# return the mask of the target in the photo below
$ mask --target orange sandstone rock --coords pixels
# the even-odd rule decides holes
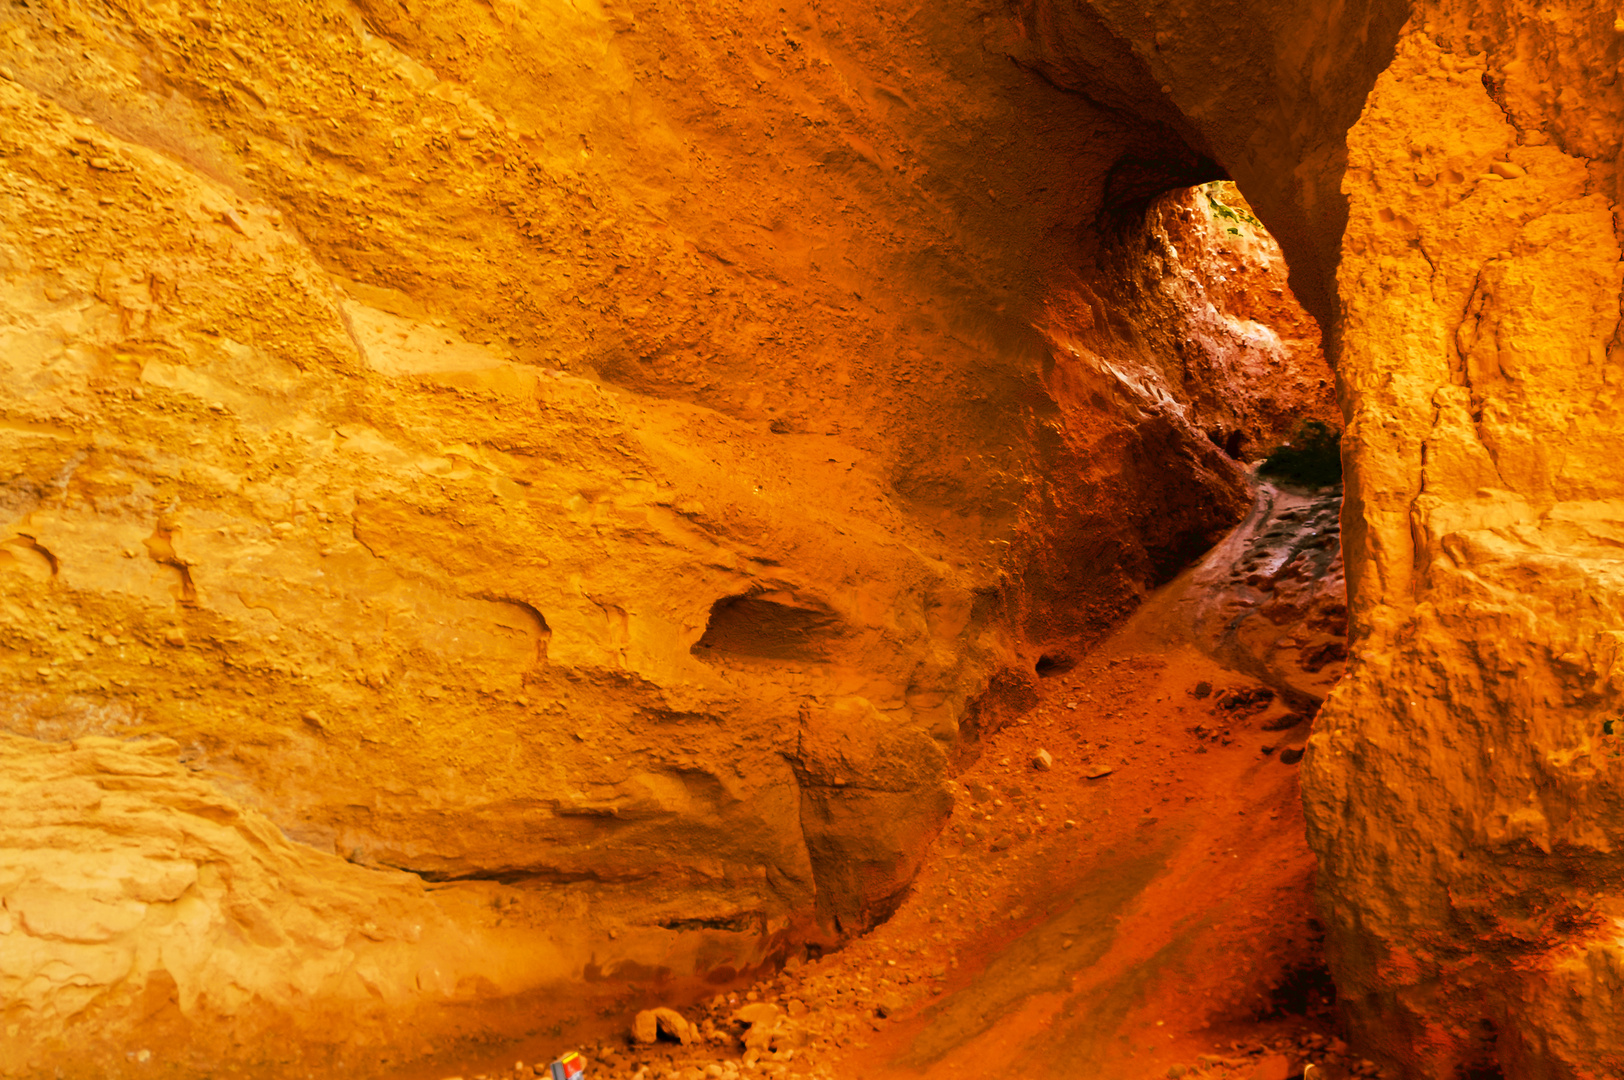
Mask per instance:
[[[1179,139],[1177,113],[1090,102],[1033,73],[1019,22],[943,9],[516,5],[219,3],[209,10],[48,0],[6,13],[0,89],[0,467],[0,699],[8,784],[49,762],[82,761],[83,774],[40,774],[39,799],[71,808],[50,863],[33,878],[33,805],[4,805],[0,870],[22,913],[1,941],[8,1065],[40,1076],[71,1045],[85,1071],[125,1048],[84,1034],[125,1032],[158,1009],[177,1071],[277,1054],[364,1071],[359,1031],[431,1033],[447,1002],[490,1001],[564,982],[612,993],[666,979],[733,979],[806,942],[833,944],[889,915],[948,811],[945,776],[976,736],[1027,706],[1038,656],[1091,641],[1244,512],[1242,475],[1203,418],[1247,411],[1163,353],[1157,315],[1109,265],[1126,207],[1214,173]],[[89,795],[123,783],[139,816],[170,824],[121,832],[113,861]],[[367,890],[445,934],[368,939]],[[131,754],[153,773],[125,781],[84,738],[172,739]],[[198,875],[200,896],[144,897],[150,862]],[[192,918],[219,955],[174,944],[154,903]],[[201,842],[170,826],[235,815],[254,824]]]
[[[1350,421],[1343,449],[1350,471],[1344,525],[1353,632],[1351,669],[1321,712],[1305,766],[1304,786],[1339,991],[1363,1043],[1412,1076],[1445,1076],[1494,1067],[1510,1078],[1615,1076],[1624,1066],[1616,923],[1621,903],[1613,872],[1618,827],[1617,640],[1621,608],[1616,539],[1624,515],[1619,390],[1620,249],[1616,213],[1619,86],[1591,81],[1614,13],[1602,5],[1424,4],[1349,136],[1349,221],[1338,280],[1344,308],[1338,378]]]

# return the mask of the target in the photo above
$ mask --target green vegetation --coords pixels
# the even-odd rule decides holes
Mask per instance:
[[[1302,487],[1327,487],[1340,483],[1342,476],[1340,449],[1341,430],[1317,420],[1305,420],[1300,424],[1289,442],[1270,453],[1258,468],[1259,475],[1281,483]]]
[[[1250,208],[1232,183],[1219,181],[1203,185],[1199,189],[1207,201],[1210,212],[1218,221],[1231,223],[1227,230],[1230,234],[1241,235],[1239,225],[1244,224],[1255,230],[1263,231],[1262,223],[1251,213]]]

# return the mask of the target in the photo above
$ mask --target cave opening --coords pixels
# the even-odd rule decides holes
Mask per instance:
[[[1215,0],[1026,0],[990,5],[525,0],[275,5],[29,0],[6,11],[0,102],[0,854],[0,1071],[10,1076],[504,1076],[585,1048],[595,1080],[892,1080],[998,1070],[1033,1077],[1380,1075],[1564,1077],[1624,1072],[1616,870],[1621,509],[1619,272],[1618,11],[1595,1]]]
[[[1175,397],[1185,404],[1187,420],[1229,459],[1252,466],[1298,443],[1311,442],[1318,432],[1339,431],[1341,420],[1319,324],[1294,296],[1284,252],[1232,180],[1219,179],[1163,191],[1147,199],[1136,228],[1119,227],[1101,255],[1102,272],[1114,287],[1109,299],[1131,314],[1141,349],[1154,357]],[[1292,478],[1311,488],[1336,482],[1319,473]]]
[[[1073,877],[1046,870],[1078,891],[1029,892],[1034,904],[1111,913],[1123,928],[1109,950],[1139,977],[1172,954],[1213,971],[1170,994],[1162,1008],[1199,1000],[1209,1028],[1258,1057],[1363,1069],[1343,1040],[1324,952],[1297,776],[1319,707],[1345,667],[1348,610],[1340,540],[1342,419],[1318,321],[1296,301],[1281,248],[1232,180],[1208,179],[1144,194],[1136,207],[1118,211],[1097,256],[1098,276],[1052,307],[1046,334],[1055,345],[1054,385],[1080,470],[1127,445],[1127,472],[1143,481],[1139,498],[1111,492],[1143,546],[1139,556],[1119,532],[1108,545],[1095,522],[1068,530],[1065,516],[1086,502],[1054,496],[1034,560],[1042,569],[1026,597],[1036,682],[964,777],[972,808],[938,843],[1007,860],[1003,873],[1019,878],[1024,831],[1049,825],[1057,803],[1085,858]],[[1144,600],[1127,620],[1107,630],[1070,617],[1099,593],[1100,566],[1139,581]],[[1162,848],[1163,865],[1146,869],[1123,864],[1101,805],[1132,820],[1135,845]],[[1089,402],[1108,395],[1134,401],[1146,418],[1100,431]],[[1080,937],[1058,914],[1050,925],[1060,958],[1039,966],[1061,974]],[[1174,944],[1151,914],[1208,920],[1203,931]],[[1106,900],[1097,879],[1114,873],[1134,879],[1131,891]],[[1172,832],[1195,815],[1203,818],[1200,842],[1187,847]],[[1050,780],[1062,760],[1081,772],[1080,790]],[[1190,880],[1207,875],[1213,890],[1186,891]],[[1106,1008],[1113,991],[1101,990],[1091,1004]],[[1065,587],[1058,602],[1041,591]]]

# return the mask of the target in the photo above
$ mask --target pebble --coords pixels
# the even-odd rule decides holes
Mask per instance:
[[[1048,771],[1053,765],[1053,757],[1046,749],[1040,748],[1032,755],[1032,766],[1039,771]]]
[[[880,996],[875,1005],[875,1014],[881,1018],[892,1017],[903,1011],[906,1006],[905,1000],[900,993],[892,992]]]
[[[1105,766],[1092,769],[1085,774],[1086,778],[1091,779],[1098,779],[1110,775],[1114,772],[1114,768]]]
[[[1285,731],[1295,727],[1304,722],[1307,718],[1301,714],[1289,712],[1281,716],[1270,720],[1262,726],[1262,730],[1268,732]]]
[[[1241,1068],[1249,1063],[1213,1054],[1202,1054],[1197,1057],[1198,1064],[1204,1067],[1212,1067],[1217,1066],[1235,1069]]]
[[[1249,1080],[1289,1080],[1297,1074],[1292,1068],[1291,1061],[1286,1056],[1278,1054],[1272,1054],[1261,1059],[1249,1076]]]

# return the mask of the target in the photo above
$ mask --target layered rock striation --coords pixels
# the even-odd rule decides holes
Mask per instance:
[[[22,1075],[128,1068],[129,1032],[161,1032],[150,1052],[172,1075],[291,1061],[368,1071],[468,1022],[458,1006],[532,993],[522,1024],[641,987],[734,979],[805,943],[832,944],[888,915],[949,808],[942,780],[984,732],[1023,707],[1041,654],[1084,646],[1239,518],[1248,502],[1228,434],[1256,411],[1214,358],[1251,330],[1246,311],[1202,313],[1212,351],[1168,358],[1183,302],[1216,268],[1166,261],[1167,288],[1121,278],[1122,244],[1159,242],[1128,203],[1215,175],[1165,121],[1071,94],[1021,60],[1032,38],[1000,11],[506,4],[110,5],[61,1],[13,7],[1,18],[1,343],[0,694],[6,783],[28,793],[0,807],[2,1067]],[[1325,408],[1317,351],[1269,353],[1303,375],[1301,409]]]
[[[1310,742],[1304,782],[1334,969],[1363,1047],[1414,1076],[1598,1077],[1620,1072],[1617,641],[1620,41],[1617,12],[1584,0],[1540,7],[1508,0],[1320,4],[1034,1],[1007,9],[559,3],[168,6],[43,0],[0,16],[1,197],[0,696],[8,800],[0,808],[0,1063],[25,1076],[63,1063],[99,1076],[130,1044],[89,1040],[160,1017],[176,1072],[251,1059],[273,1031],[331,1050],[356,1016],[430,1035],[462,1004],[539,990],[737,976],[804,942],[832,943],[888,914],[947,810],[942,777],[1029,698],[1033,663],[1083,648],[1245,512],[1242,471],[1298,415],[1326,415],[1307,324],[1268,341],[1251,329],[1281,267],[1269,250],[1240,255],[1262,288],[1233,290],[1195,185],[1231,176],[1292,261],[1292,284],[1330,340],[1348,432],[1344,534],[1353,656]]]

